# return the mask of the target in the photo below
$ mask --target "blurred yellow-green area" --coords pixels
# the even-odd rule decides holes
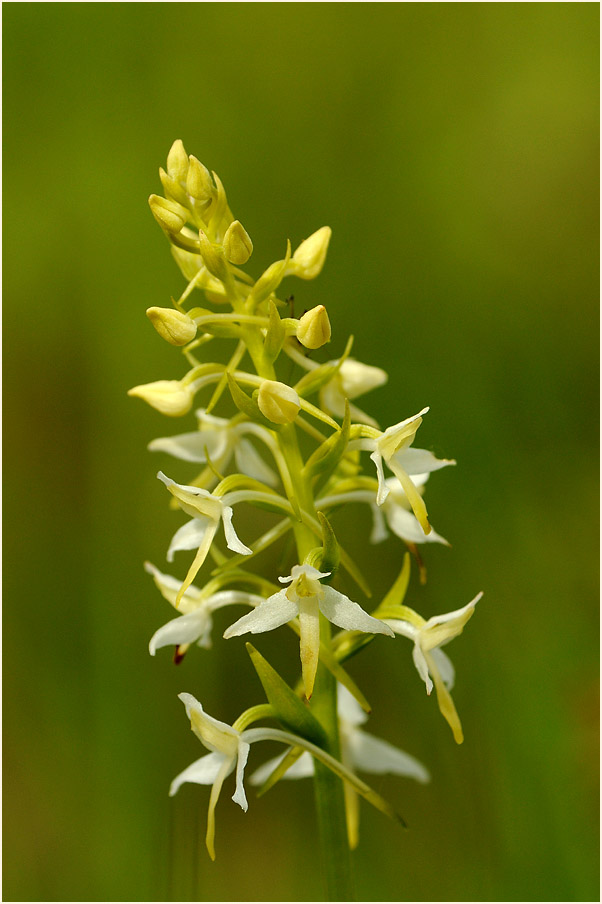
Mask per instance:
[[[422,547],[429,581],[421,587],[415,567],[407,601],[426,617],[458,608],[483,589],[475,616],[449,650],[457,671],[455,698],[467,739],[459,748],[413,667],[409,641],[378,639],[348,667],[374,706],[367,729],[419,757],[433,773],[430,786],[384,775],[371,781],[405,816],[406,833],[363,804],[360,846],[353,856],[358,901],[598,900],[598,466],[598,6],[590,3],[256,3],[12,3],[4,5],[4,323],[5,328],[4,901],[314,900],[323,898],[310,781],[283,782],[243,813],[232,801],[229,783],[217,808],[217,863],[202,847],[209,789],[189,785],[169,800],[170,779],[202,753],[175,694],[190,691],[217,718],[230,722],[246,707],[265,700],[240,639],[220,640],[232,612],[217,613],[212,651],[193,649],[178,668],[166,649],[149,658],[147,640],[173,614],[141,567],[145,558],[182,577],[191,558],[181,553],[170,570],[164,552],[181,519],[155,476],[159,466],[184,483],[195,468],[146,451],[151,438],[193,429],[194,419],[169,420],[125,394],[134,384],[183,376],[186,361],[154,333],[144,310],[178,296],[185,284],[146,202],[175,137],[219,175],[256,248],[247,269],[255,276],[322,224],[334,229],[327,265],[316,282],[287,281],[299,311],[324,303],[333,325],[333,342],[315,358],[335,357],[352,331],[356,358],[386,369],[390,383],[359,402],[386,427],[430,405],[417,443],[459,463],[431,477],[427,497],[432,523],[453,547]],[[400,569],[403,547],[396,538],[371,548],[369,509],[363,505],[332,521],[374,587],[373,604],[345,582],[342,589],[368,608],[381,598]],[[257,636],[256,645],[291,683],[298,677],[298,648],[290,631]],[[253,537],[255,513],[242,507],[235,518],[241,539]],[[252,748],[253,768],[277,750]],[[278,551],[262,565],[277,568]]]

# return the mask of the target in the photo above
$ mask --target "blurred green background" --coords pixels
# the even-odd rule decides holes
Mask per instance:
[[[352,330],[358,359],[385,367],[391,380],[363,405],[386,426],[430,404],[418,444],[458,460],[458,467],[433,476],[428,495],[431,520],[454,548],[425,548],[430,581],[422,588],[414,575],[409,600],[426,616],[458,608],[482,589],[486,594],[466,632],[450,649],[458,674],[454,695],[467,738],[459,748],[413,669],[409,643],[375,644],[349,666],[375,706],[368,728],[422,759],[434,775],[429,787],[378,776],[373,785],[402,811],[411,829],[405,834],[363,805],[362,842],[354,857],[358,900],[598,900],[598,540],[597,525],[598,359],[598,6],[586,3],[462,4],[97,4],[4,4],[4,323],[5,327],[4,900],[314,900],[322,897],[310,783],[283,783],[243,814],[224,794],[218,808],[217,863],[211,864],[203,848],[208,790],[189,786],[169,801],[168,782],[201,753],[175,694],[189,690],[217,717],[229,721],[263,696],[240,641],[218,641],[231,613],[218,614],[215,649],[194,652],[176,669],[164,649],[151,661],[147,640],[172,614],[141,567],[147,557],[164,570],[166,545],[182,516],[167,512],[157,467],[184,481],[191,470],[144,449],[151,438],[183,430],[125,393],[134,384],[183,375],[184,361],[154,333],[143,312],[150,305],[166,305],[185,285],[146,203],[175,137],[222,177],[233,209],[254,239],[253,275],[321,225],[333,226],[327,267],[313,284],[289,280],[300,310],[325,302],[333,325],[333,343],[323,359],[339,353]],[[365,507],[344,537],[382,596],[400,567],[400,542],[369,548]],[[256,644],[292,680],[297,672],[294,639],[279,631]],[[236,525],[243,540],[252,530],[253,514],[240,511]]]

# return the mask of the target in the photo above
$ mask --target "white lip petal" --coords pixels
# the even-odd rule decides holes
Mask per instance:
[[[178,645],[193,643],[198,640],[210,629],[211,617],[204,607],[200,607],[195,611],[181,616],[172,620],[157,630],[149,642],[149,653],[154,656],[157,649],[170,645]]]
[[[224,633],[224,638],[228,639],[234,636],[239,636],[246,633],[261,633],[275,629],[293,619],[298,613],[298,605],[290,601],[286,595],[286,591],[282,590],[262,602],[251,612],[245,615],[227,629]]]
[[[174,553],[178,551],[194,549],[200,547],[207,529],[211,524],[210,519],[204,519],[199,517],[187,522],[174,534],[167,553],[167,561],[172,562],[174,557]]]
[[[347,630],[357,630],[369,633],[380,633],[393,636],[393,631],[385,622],[368,615],[360,606],[341,593],[328,586],[324,586],[319,601],[320,609],[327,619],[337,626]]]
[[[374,774],[395,774],[413,778],[422,783],[428,782],[430,778],[429,772],[418,760],[387,742],[360,730],[356,729],[347,736],[347,742],[351,760],[357,769]]]
[[[209,785],[213,784],[220,770],[226,759],[223,754],[212,752],[202,757],[198,760],[194,762],[181,773],[172,781],[169,792],[169,796],[174,796],[182,785],[187,782],[205,785]],[[232,770],[234,767],[234,763],[232,763]]]

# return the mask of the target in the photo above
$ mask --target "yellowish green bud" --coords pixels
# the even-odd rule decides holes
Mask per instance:
[[[179,381],[175,380],[162,380],[140,385],[129,390],[128,395],[142,399],[152,407],[165,415],[177,417],[185,415],[191,410],[194,400],[194,393]]]
[[[277,381],[264,380],[260,385],[257,397],[257,403],[261,412],[268,420],[278,424],[287,424],[294,421],[300,409],[300,402],[298,394],[292,387]]]
[[[186,190],[191,197],[199,201],[205,202],[211,199],[214,191],[211,176],[206,167],[195,157],[192,155],[188,158],[189,166],[186,181]]]
[[[151,307],[146,312],[149,319],[161,337],[174,346],[184,346],[195,338],[197,331],[197,326],[188,314],[169,308]]]
[[[253,248],[252,242],[247,232],[239,221],[237,220],[231,223],[226,232],[223,241],[224,249],[226,256],[231,263],[237,265],[242,265],[246,263],[252,254]]]
[[[181,140],[177,139],[173,144],[168,154],[167,161],[167,172],[174,180],[181,182],[185,182],[189,166],[188,156]]]
[[[227,265],[223,248],[222,246],[213,244],[202,230],[199,234],[200,249],[201,255],[208,271],[219,280],[224,281],[227,277]]]
[[[185,189],[182,187],[181,183],[168,174],[163,168],[159,168],[159,174],[166,197],[179,203],[186,207],[189,202]]]
[[[302,345],[310,349],[315,349],[319,348],[331,340],[331,327],[327,312],[323,305],[319,305],[304,314],[300,319],[296,334],[297,338]]]
[[[149,198],[149,204],[152,212],[155,218],[162,228],[171,233],[178,233],[186,223],[188,216],[187,210],[181,205],[175,201],[169,200],[153,194]]]
[[[289,269],[291,273],[303,279],[313,279],[319,274],[324,265],[332,230],[326,226],[321,228],[300,244],[293,255]]]

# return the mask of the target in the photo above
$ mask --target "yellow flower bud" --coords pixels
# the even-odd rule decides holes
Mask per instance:
[[[168,200],[154,194],[149,197],[149,204],[152,212],[155,218],[162,228],[171,233],[178,233],[186,223],[188,216],[188,211],[181,205],[174,201]]]
[[[199,201],[205,202],[211,199],[214,191],[210,173],[204,165],[195,157],[191,155],[189,158],[189,165],[186,183],[186,190],[191,197]]]
[[[290,272],[303,279],[313,279],[319,274],[324,264],[331,235],[331,228],[326,226],[321,228],[300,244],[296,250],[291,261]]]
[[[287,424],[294,421],[300,409],[300,402],[298,394],[292,387],[277,381],[264,380],[260,385],[257,397],[257,404],[262,414],[269,420],[278,424]]]
[[[174,346],[184,346],[195,338],[197,331],[197,326],[190,316],[175,309],[155,307],[151,307],[146,312],[147,316],[161,337]]]
[[[226,256],[230,262],[236,265],[242,265],[246,263],[252,254],[253,248],[252,242],[247,232],[237,219],[231,223],[226,232],[224,238],[223,243]]]
[[[310,349],[315,349],[319,348],[331,340],[331,327],[327,312],[323,305],[319,305],[304,314],[300,319],[296,334],[297,338],[301,344]]]
[[[192,407],[194,400],[194,393],[179,381],[175,380],[162,380],[140,385],[129,390],[127,395],[141,398],[151,406],[163,414],[176,417],[187,414]]]
[[[188,156],[182,142],[179,138],[173,144],[168,154],[167,161],[167,171],[170,176],[177,181],[184,182],[186,178],[189,166]]]

